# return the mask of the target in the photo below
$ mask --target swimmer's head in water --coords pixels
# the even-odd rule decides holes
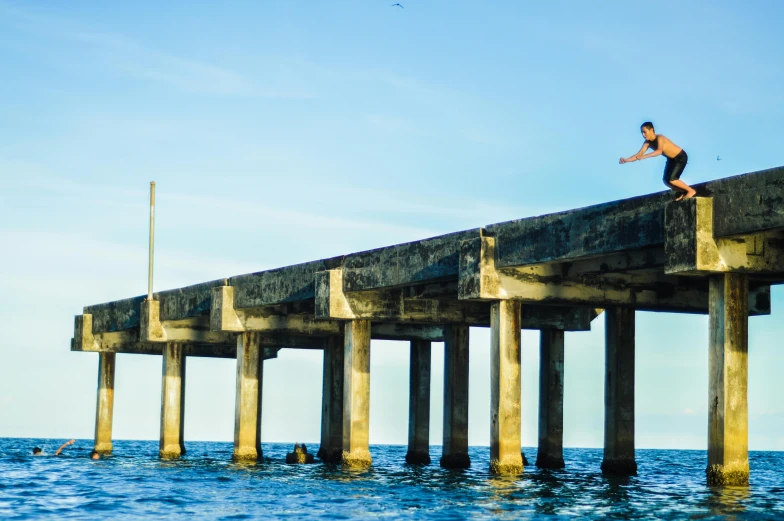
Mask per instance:
[[[33,453],[33,455],[38,455],[42,453],[42,449],[39,447],[34,447],[32,451]]]
[[[655,137],[655,133],[653,124],[649,121],[643,123],[640,128],[643,136],[645,140],[651,140]]]
[[[89,455],[91,459],[96,460],[100,459],[100,454],[93,450],[94,451],[91,451]]]

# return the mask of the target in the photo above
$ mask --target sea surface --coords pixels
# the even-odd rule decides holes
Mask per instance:
[[[636,519],[784,519],[784,452],[750,452],[751,484],[747,487],[707,487],[704,474],[707,458],[705,451],[637,450],[638,476],[626,478],[605,478],[599,470],[602,449],[565,449],[566,470],[545,472],[529,465],[522,477],[502,478],[488,475],[489,447],[471,447],[472,467],[464,471],[449,471],[438,466],[441,447],[431,447],[432,464],[424,467],[404,464],[405,446],[372,445],[373,467],[363,471],[349,471],[330,464],[288,465],[283,460],[294,444],[263,444],[264,461],[252,465],[231,463],[232,443],[187,442],[187,455],[177,461],[160,461],[157,456],[157,441],[114,441],[114,455],[95,462],[88,458],[92,440],[79,440],[59,457],[31,457],[31,448],[38,445],[51,455],[64,440],[0,438],[0,520],[44,519],[328,519],[332,520],[355,519]],[[523,449],[529,461],[535,460],[535,449]]]

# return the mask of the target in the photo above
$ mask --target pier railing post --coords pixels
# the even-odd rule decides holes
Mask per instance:
[[[161,424],[160,433],[160,445],[159,456],[165,458],[175,458],[185,454],[183,434],[184,414],[185,358],[183,351],[183,345],[166,342],[163,349],[162,376]]]
[[[536,466],[540,468],[564,468],[563,449],[563,409],[564,387],[564,330],[558,329],[541,329],[540,351],[539,409],[538,420],[538,449]]]
[[[444,351],[444,394],[443,417],[443,452],[440,462],[441,466],[447,468],[468,468],[470,464],[470,458],[468,454],[468,421],[469,357],[469,327],[465,325],[451,325],[445,328]]]
[[[416,340],[410,342],[409,413],[408,450],[405,459],[407,463],[418,464],[431,464],[429,452],[430,392],[431,370],[431,341]]]
[[[233,459],[243,461],[254,461],[262,457],[260,437],[263,382],[263,350],[260,346],[260,334],[256,332],[245,332],[237,335],[237,355],[234,440]]]
[[[344,353],[343,337],[335,336],[327,339],[323,354],[322,416],[321,439],[321,444],[317,455],[323,462],[336,463],[341,462],[343,433],[343,391],[344,369],[343,365]]]
[[[748,485],[749,479],[748,444],[748,281],[745,275],[727,273],[710,277],[709,285],[709,306],[710,328],[709,353],[709,421],[707,481],[712,485]]]
[[[344,360],[344,394],[342,464],[348,467],[368,467],[372,461],[369,449],[370,365],[370,320],[350,320],[345,325]]]
[[[490,471],[495,474],[518,475],[523,472],[523,465],[521,449],[521,374],[520,370],[521,360],[520,301],[502,300],[493,303],[491,307],[490,377],[491,389],[491,406]]]
[[[99,453],[108,454],[113,451],[112,440],[113,407],[114,391],[115,367],[116,353],[99,353],[99,359],[95,424],[94,443],[94,450]]]
[[[605,416],[604,439],[604,457],[601,468],[604,473],[614,475],[634,475],[637,471],[635,456],[634,426],[635,422],[634,400],[635,350],[635,309],[613,307],[605,310],[606,323],[605,330]]]

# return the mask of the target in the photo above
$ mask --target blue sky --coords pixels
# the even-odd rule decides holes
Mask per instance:
[[[699,182],[784,164],[781,123],[784,119],[784,40],[779,27],[784,8],[779,2],[661,2],[647,6],[622,2],[403,2],[404,10],[383,1],[170,3],[0,2],[0,244],[0,436],[92,437],[97,356],[68,352],[74,317],[86,305],[145,293],[148,181],[157,181],[156,290],[428,237],[434,235],[662,190],[662,160],[617,165],[640,146],[639,124],[648,119],[690,154],[684,181]],[[707,425],[707,317],[637,313],[637,446],[705,449]],[[319,436],[321,353],[286,350],[266,368],[263,437],[264,441],[316,441]],[[783,290],[773,288],[773,316],[750,319],[750,448],[784,450],[784,357],[781,353]],[[592,332],[566,335],[565,445],[601,447],[603,419],[603,322],[598,319]],[[186,439],[231,440],[233,432],[234,362],[194,359],[188,361]],[[408,351],[405,343],[373,342],[370,443],[406,443]],[[157,439],[160,401],[160,358],[119,355],[117,368],[114,437]],[[472,328],[470,444],[489,443],[489,331]],[[538,334],[523,333],[523,442],[536,445]],[[431,439],[440,445],[443,348],[435,344]]]

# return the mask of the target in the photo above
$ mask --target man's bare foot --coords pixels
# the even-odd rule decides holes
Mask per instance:
[[[675,200],[676,201],[680,201],[684,198],[686,194],[685,193],[681,193]]]
[[[692,189],[683,196],[683,199],[688,199],[692,198],[696,196],[696,191]]]

